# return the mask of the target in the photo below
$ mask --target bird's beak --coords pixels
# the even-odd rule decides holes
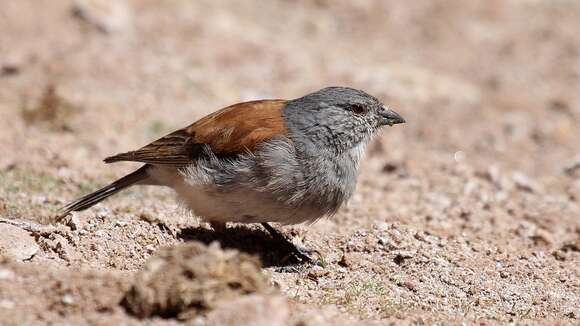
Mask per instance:
[[[385,106],[383,106],[381,112],[380,110],[379,114],[381,118],[381,124],[383,125],[387,125],[391,126],[395,124],[405,123],[406,121],[405,120],[401,115]]]

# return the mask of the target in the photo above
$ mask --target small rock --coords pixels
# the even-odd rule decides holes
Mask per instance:
[[[10,280],[14,278],[14,272],[8,269],[3,268],[1,269],[0,270],[0,280]]]
[[[346,254],[343,254],[341,258],[338,263],[339,265],[343,267],[347,267],[347,268],[352,266],[353,264],[352,260],[350,256]]]
[[[151,244],[149,244],[145,246],[146,251],[150,254],[154,252],[155,250],[155,246]]]
[[[512,177],[512,179],[514,182],[516,187],[521,190],[533,193],[536,193],[540,191],[540,188],[538,184],[537,184],[527,176],[524,174],[520,172],[515,172]]]
[[[577,317],[576,314],[572,311],[565,313],[564,315],[569,318],[574,319],[578,318]]]
[[[561,250],[556,250],[552,252],[552,254],[554,257],[556,259],[560,261],[566,261],[567,259],[567,253]]]
[[[412,236],[417,240],[431,244],[439,244],[440,242],[440,240],[435,236],[429,234],[425,232],[417,232]]]
[[[74,303],[74,297],[70,294],[66,293],[61,299],[61,302],[66,305],[70,305]]]
[[[580,252],[580,238],[578,238],[578,239],[566,242],[558,249],[552,252],[552,254],[557,260],[564,261],[568,260],[568,258],[571,258],[572,252]]]
[[[534,232],[536,233],[530,237],[536,246],[537,245],[543,245],[545,246],[550,245],[554,242],[552,237],[550,233],[547,231],[543,229],[538,229]]]
[[[565,251],[571,251],[580,252],[580,238],[577,239],[572,241],[567,242],[563,245],[561,249]]]
[[[16,306],[14,301],[12,301],[7,299],[3,299],[5,300],[0,300],[0,309],[12,309]]]
[[[502,184],[502,177],[499,168],[496,166],[492,166],[487,169],[488,170],[482,171],[476,171],[475,175],[501,188]]]
[[[312,279],[315,280],[319,278],[329,274],[329,271],[324,268],[320,266],[313,266],[309,271],[307,276]]]
[[[564,167],[564,171],[567,175],[574,176],[576,172],[580,170],[580,155],[578,155],[568,164]]]
[[[416,253],[415,251],[400,250],[396,252],[395,251],[395,256],[393,259],[393,260],[397,265],[401,265],[405,260],[410,259],[414,257]]]
[[[6,256],[18,261],[22,261],[30,259],[40,250],[34,238],[27,232],[18,227],[6,224],[0,224],[0,256]]]
[[[24,65],[23,58],[19,56],[14,56],[10,57],[6,57],[0,58],[0,77],[5,77],[12,76],[16,75],[20,73],[23,65]]]
[[[79,253],[75,249],[69,242],[65,237],[59,234],[53,234],[52,236],[53,240],[51,248],[58,254],[60,258],[68,262],[74,261],[79,259]]]
[[[75,0],[72,7],[72,12],[73,16],[92,26],[102,33],[107,34],[127,30],[130,26],[132,22],[132,13],[128,4],[127,1],[121,0],[110,1],[108,0]]]
[[[547,108],[552,110],[563,113],[570,114],[570,100],[566,98],[561,97],[557,97],[552,99],[548,102]]]
[[[80,220],[77,215],[73,213],[70,218],[67,222],[67,226],[69,226],[73,231],[76,230],[80,229]]]
[[[469,287],[467,291],[467,294],[471,295],[475,295],[477,291],[476,290],[474,287]]]
[[[382,168],[382,172],[388,174],[393,173],[397,171],[399,167],[400,166],[395,163],[391,162],[387,162],[389,163],[385,163]]]
[[[406,288],[411,291],[415,292],[416,290],[416,284],[414,282],[410,281],[405,281],[401,283],[401,287],[402,286]]]
[[[128,222],[124,221],[116,221],[115,224],[115,226],[122,227],[126,226],[127,224],[128,226]]]
[[[5,64],[0,67],[0,76],[10,76],[18,74],[20,71],[20,67],[17,65],[7,64]]]
[[[214,310],[207,315],[207,325],[246,325],[269,326],[280,326],[287,325],[287,321],[289,317],[290,311],[288,303],[284,297],[278,296],[270,296],[250,295],[227,302],[222,303]]]

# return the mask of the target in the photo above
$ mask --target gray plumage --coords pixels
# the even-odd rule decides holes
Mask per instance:
[[[201,145],[191,158],[191,164],[184,167],[164,164],[146,164],[137,178],[130,179],[136,184],[169,186],[174,189],[183,203],[197,215],[208,221],[216,223],[234,222],[251,223],[277,222],[291,224],[314,221],[324,216],[334,214],[352,195],[355,190],[360,161],[363,156],[365,148],[372,136],[381,126],[405,122],[398,114],[388,109],[375,98],[361,91],[343,87],[329,87],[297,99],[286,102],[281,110],[282,117],[286,132],[270,138],[257,144],[255,150],[226,155],[216,154],[209,145]],[[85,197],[69,206],[65,213],[86,208],[120,190],[116,186],[115,191],[98,191]],[[131,185],[123,183],[124,187]]]

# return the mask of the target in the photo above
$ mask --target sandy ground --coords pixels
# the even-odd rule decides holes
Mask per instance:
[[[580,2],[563,0],[395,1],[159,1],[147,0],[121,1],[7,0],[0,5],[0,324],[231,324],[302,325],[511,323],[553,325],[580,324],[580,35]],[[310,226],[283,227],[285,234],[321,252],[325,266],[285,268],[284,254],[259,227],[235,225],[220,236],[179,207],[170,190],[136,187],[76,216],[68,226],[51,224],[55,212],[68,201],[136,168],[133,164],[106,165],[100,161],[109,155],[139,147],[216,109],[238,101],[261,98],[294,98],[328,85],[347,85],[367,90],[400,112],[409,123],[388,129],[370,145],[355,197],[335,216]],[[143,276],[145,263],[160,248],[194,242],[212,243],[260,257],[269,289],[253,288],[230,302],[206,305],[200,313],[135,316],[121,302]],[[15,221],[35,222],[36,231],[10,224]],[[222,264],[229,251],[215,254],[216,264]],[[240,293],[237,281],[226,285]],[[184,276],[195,274],[182,265]]]

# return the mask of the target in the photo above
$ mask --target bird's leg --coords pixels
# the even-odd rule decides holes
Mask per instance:
[[[289,251],[291,253],[302,262],[307,263],[313,263],[314,259],[310,257],[312,251],[300,246],[298,246],[284,236],[281,232],[277,230],[267,223],[261,223],[262,226],[278,241],[286,247]]]
[[[214,230],[217,233],[224,233],[226,229],[226,223],[224,222],[212,221],[211,220],[210,225]]]

